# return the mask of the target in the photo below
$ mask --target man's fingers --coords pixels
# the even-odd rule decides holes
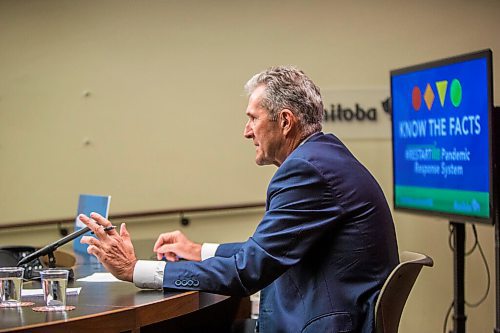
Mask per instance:
[[[103,227],[98,227],[94,233],[100,241],[101,240],[105,240],[110,235],[110,231],[105,231]]]
[[[99,214],[94,212],[90,214],[90,218],[83,214],[79,214],[79,219],[87,226],[91,229],[91,230],[98,238],[102,240],[109,236],[114,236],[119,235],[117,231],[113,229],[106,231],[103,229],[106,227],[110,227],[112,226],[111,222],[103,217]]]
[[[107,219],[98,213],[92,212],[90,215],[90,217],[96,221],[96,223],[100,225],[105,228],[109,227],[113,227],[112,222]],[[110,228],[107,232],[108,235],[118,235],[118,232],[115,230]]]
[[[173,244],[165,244],[157,249],[157,256],[158,260],[160,260],[164,257],[169,261],[178,261],[180,257],[178,253],[177,245]]]
[[[78,218],[83,223],[88,227],[92,230],[91,231],[95,233],[99,227],[100,228],[102,227],[96,223],[91,219],[85,215],[84,214],[80,214]]]
[[[181,258],[185,258],[186,254],[186,249],[191,243],[183,234],[183,233],[177,230],[172,232],[164,233],[159,236],[153,247],[153,251],[157,253],[157,259],[160,260],[164,257],[170,261],[177,261]]]
[[[153,248],[153,252],[156,252],[157,250],[163,243],[161,236],[161,234],[156,241]]]
[[[161,246],[155,251],[158,253],[163,253],[163,254],[171,252],[175,253],[175,245],[171,244],[165,244]]]
[[[87,248],[87,253],[88,253],[95,256],[100,260],[102,255],[101,245],[100,241],[93,237],[89,236],[83,236],[80,241],[82,244],[86,244],[90,245]]]
[[[101,262],[102,260],[102,258],[101,257],[103,253],[102,250],[97,247],[93,245],[89,245],[87,249],[87,253],[96,256]]]
[[[155,243],[153,250],[154,251],[156,252],[159,247],[165,244],[170,244],[182,242],[186,239],[184,235],[180,231],[176,230],[176,231],[164,233],[160,235]]]
[[[166,257],[167,261],[170,261],[174,262],[179,261],[179,257],[172,253],[169,253],[165,254],[165,259]]]
[[[84,244],[91,245],[98,247],[102,246],[101,245],[100,241],[97,239],[93,237],[89,236],[83,236],[80,241],[80,243]]]
[[[161,234],[156,241],[154,246],[153,247],[153,251],[155,251],[156,252],[160,246],[164,245],[166,243],[171,243],[172,241],[170,235],[170,233],[163,233],[165,234]]]
[[[126,224],[124,223],[122,223],[120,227],[120,236],[126,241],[131,241],[130,235],[126,227]]]
[[[107,227],[112,226],[111,222],[98,213],[92,212],[90,215],[91,218],[95,220],[98,224],[104,227]]]
[[[96,221],[96,223],[100,225],[105,228],[107,227],[111,227],[113,226],[111,222],[98,213],[92,212],[90,215],[90,217]],[[106,232],[107,235],[115,236],[119,234],[118,233],[114,228],[107,231]]]
[[[103,230],[103,227],[94,220],[90,218],[83,214],[80,214],[78,217],[80,221],[86,225],[99,239],[103,239],[107,237],[107,233]]]

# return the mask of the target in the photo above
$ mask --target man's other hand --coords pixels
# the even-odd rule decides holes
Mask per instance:
[[[181,259],[196,261],[201,261],[201,245],[193,242],[186,237],[182,232],[178,231],[163,233],[158,238],[154,246],[153,251],[157,253],[158,260],[160,260],[164,257],[169,261],[177,261]]]

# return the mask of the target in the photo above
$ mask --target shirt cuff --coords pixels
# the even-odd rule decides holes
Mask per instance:
[[[151,289],[159,289],[163,288],[163,283],[164,271],[166,262],[162,261],[156,261],[138,260],[135,266],[133,276],[133,281],[136,286],[140,288]]]
[[[202,261],[209,258],[214,257],[217,249],[220,244],[214,243],[204,243],[202,244],[201,253],[201,259]]]

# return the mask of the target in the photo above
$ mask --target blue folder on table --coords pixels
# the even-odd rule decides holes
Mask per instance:
[[[98,213],[108,219],[108,214],[111,196],[94,195],[86,194],[80,194],[78,204],[77,216],[75,220],[75,231],[86,227],[78,218],[79,214],[84,214],[88,216],[93,212]],[[85,262],[97,262],[97,260],[94,256],[87,253],[88,244],[81,244],[80,240],[83,235],[73,240],[73,249],[75,254],[79,257]],[[91,235],[89,232],[84,235]]]

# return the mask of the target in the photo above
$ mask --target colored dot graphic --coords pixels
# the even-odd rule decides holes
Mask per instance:
[[[436,95],[431,85],[432,84],[427,83],[424,94],[418,86],[414,86],[412,90],[412,106],[415,111],[419,111],[422,104],[422,100],[424,100],[429,111],[432,109],[434,101]],[[449,88],[449,98],[453,106],[457,109],[461,104],[463,95],[462,86],[458,79],[453,79]],[[441,107],[445,108],[445,101],[448,90],[448,80],[442,80],[434,82],[441,106]]]
[[[413,88],[412,95],[412,105],[416,112],[417,111],[419,110],[421,106],[422,100],[421,96],[422,96],[420,89],[416,86]]]
[[[450,91],[450,95],[451,101],[454,107],[456,107],[460,106],[462,99],[462,87],[459,80],[455,79],[454,79],[451,84]]]
[[[435,95],[430,84],[427,84],[426,89],[424,93],[424,100],[426,103],[428,110],[431,110],[435,97]]]

